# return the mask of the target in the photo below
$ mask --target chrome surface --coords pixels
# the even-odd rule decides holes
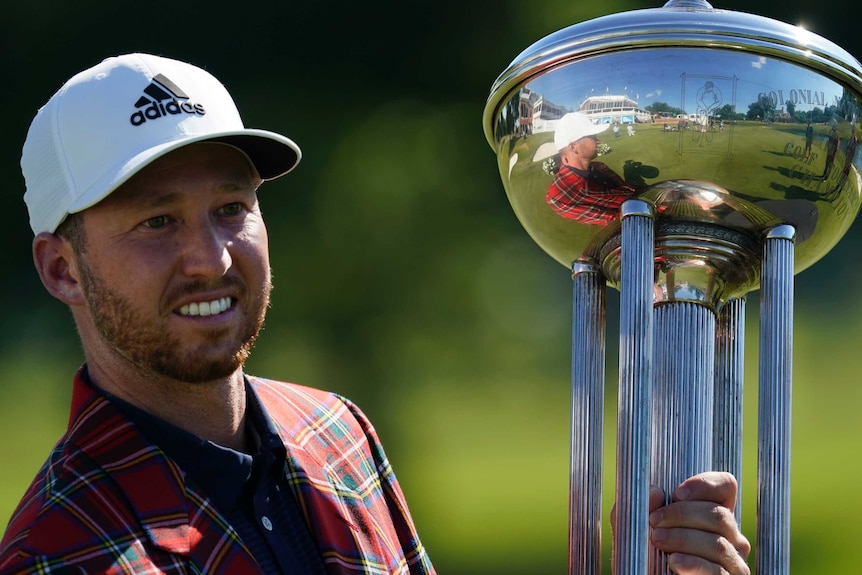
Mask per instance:
[[[738,479],[742,477],[744,382],[744,371],[745,297],[728,301],[722,308],[718,318],[716,334],[714,400],[713,470],[731,472]],[[740,481],[734,513],[737,524],[741,524],[742,508],[742,490]]]
[[[766,235],[763,251],[763,278],[760,309],[760,347],[758,421],[758,516],[756,541],[757,551],[757,574],[790,574],[790,524],[791,502],[790,497],[793,314],[794,291],[793,280],[794,242],[790,226],[781,226]]]
[[[586,574],[597,574],[601,572],[602,471],[604,419],[605,341],[605,306],[606,296],[605,281],[598,266],[577,263],[573,268],[573,286],[571,424],[571,459],[568,558],[573,573]]]
[[[578,276],[578,269],[600,269],[602,281],[620,290],[620,369],[617,446],[617,575],[641,575],[646,572],[646,472],[651,464],[667,490],[683,475],[716,466],[741,473],[742,345],[745,294],[761,287],[761,311],[757,554],[759,575],[785,575],[789,572],[790,362],[792,351],[792,277],[822,258],[848,230],[862,203],[862,159],[857,151],[862,93],[862,65],[842,48],[807,30],[760,16],[716,9],[703,0],[671,0],[662,8],[624,12],[580,23],[551,34],[523,51],[494,83],[483,114],[485,136],[494,151],[508,200],[524,228],[544,251]],[[596,528],[570,520],[570,573],[594,574],[596,568],[572,554],[592,552]],[[587,422],[583,402],[572,398],[573,422]],[[573,384],[588,369],[586,360],[573,360]],[[656,401],[654,426],[647,411],[652,392]],[[650,572],[666,572],[660,555]],[[661,413],[695,417],[673,421]],[[575,312],[574,321],[592,321]],[[650,432],[655,450],[648,454]]]
[[[715,346],[716,314],[706,306],[689,302],[674,302],[655,306],[655,368],[652,401],[651,465],[650,484],[660,486],[667,496],[666,503],[670,503],[670,495],[685,479],[712,469],[713,457],[713,437]],[[653,549],[650,554],[650,565],[648,573],[659,575],[668,573],[667,554]]]
[[[706,223],[737,232],[758,248],[763,232],[781,223],[797,228],[795,272],[805,269],[825,255],[849,227],[860,207],[862,160],[856,150],[862,87],[862,65],[846,52],[812,32],[758,16],[711,9],[673,7],[620,13],[572,26],[547,37],[523,52],[496,82],[485,109],[485,133],[497,156],[504,187],[515,213],[533,239],[555,259],[568,268],[577,260],[599,261],[604,246],[619,235],[619,220],[609,215],[602,223],[588,223],[576,211],[564,212],[583,201],[577,198],[554,208],[546,197],[567,184],[561,169],[557,127],[565,113],[582,112],[594,123],[608,127],[596,136],[606,148],[591,162],[605,164],[637,197],[654,205],[658,221]],[[760,274],[754,271],[726,283],[719,298],[722,302],[757,288]],[[813,129],[810,146],[805,143],[809,119]]]
[[[642,201],[632,200],[634,206],[623,208],[627,214],[622,221],[622,254],[620,304],[620,343],[617,436],[617,461],[616,490],[617,524],[615,546],[616,574],[645,574],[648,564],[648,541],[650,418],[650,401],[653,376],[653,335],[654,311],[652,303],[653,219],[643,214]]]

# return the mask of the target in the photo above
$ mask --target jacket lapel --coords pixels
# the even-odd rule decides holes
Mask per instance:
[[[149,442],[109,401],[85,382],[80,371],[74,381],[68,438],[110,476],[137,519],[139,526],[154,546],[169,553],[186,557],[207,573],[217,574],[260,575],[259,567],[228,522],[211,505],[207,498],[185,484],[183,471],[157,447]]]

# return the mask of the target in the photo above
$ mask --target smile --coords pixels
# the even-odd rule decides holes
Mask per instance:
[[[196,302],[184,305],[178,310],[180,315],[187,316],[208,316],[217,315],[224,312],[230,308],[233,300],[229,297],[226,297],[208,302]]]

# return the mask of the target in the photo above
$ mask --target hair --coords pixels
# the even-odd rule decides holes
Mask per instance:
[[[86,238],[83,223],[82,212],[77,212],[68,215],[58,226],[55,231],[55,234],[67,240],[72,246],[77,254],[82,254],[85,250]]]

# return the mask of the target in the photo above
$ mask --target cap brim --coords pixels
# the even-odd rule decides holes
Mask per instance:
[[[256,169],[263,180],[272,180],[290,172],[301,161],[301,151],[298,145],[288,138],[270,131],[253,129],[239,130],[204,134],[186,137],[149,148],[120,165],[106,171],[104,175],[95,182],[68,209],[67,213],[79,212],[100,202],[142,169],[157,159],[177,149],[196,143],[213,142],[226,144],[236,148],[245,154]]]
[[[556,147],[553,141],[541,144],[536,150],[531,161],[535,162],[542,161],[555,155],[559,152]]]
[[[231,145],[243,151],[249,158],[263,180],[272,180],[288,173],[298,164],[301,158],[301,149],[291,140],[278,134],[262,130],[246,130],[242,133],[211,138],[202,141],[214,141]]]
[[[603,124],[593,124],[594,127],[581,137],[584,137],[596,135],[603,132],[607,130],[611,125],[610,123],[605,123]]]

